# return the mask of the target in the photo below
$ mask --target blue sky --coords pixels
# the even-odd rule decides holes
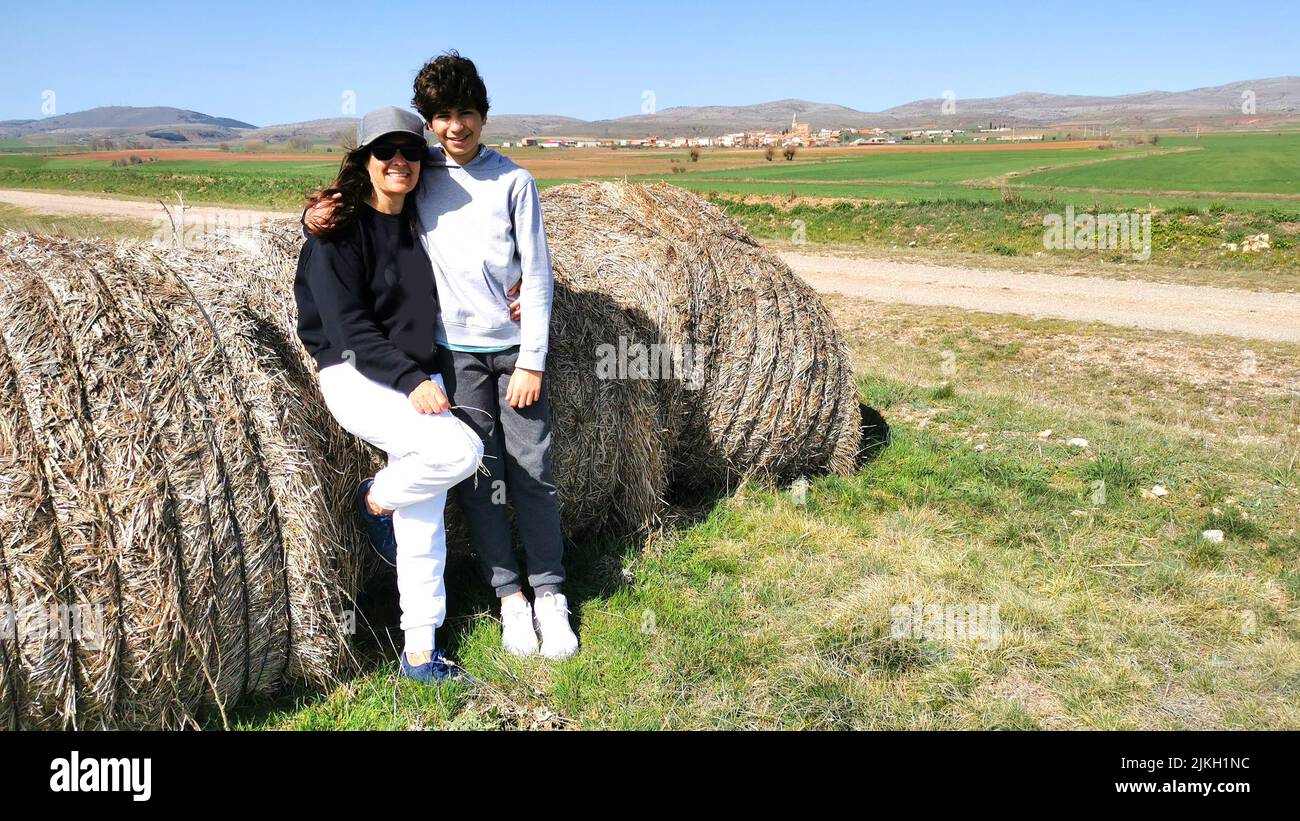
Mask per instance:
[[[745,104],[795,97],[874,111],[952,89],[960,99],[1029,91],[1100,94],[1182,89],[1300,72],[1300,2],[1267,2],[1015,2],[1008,0],[857,2],[646,2],[552,0],[480,3],[415,2],[286,4],[282,2],[191,4],[171,2],[71,3],[54,1],[8,5],[0,40],[0,119],[42,117],[42,93],[53,90],[57,114],[103,105],[172,105],[264,125],[340,115],[344,92],[354,92],[358,112],[386,104],[409,105],[411,78],[426,58],[453,47],[475,60],[488,83],[494,113],[562,114],[591,120],[640,113],[644,91],[653,90],[658,109],[678,105]]]

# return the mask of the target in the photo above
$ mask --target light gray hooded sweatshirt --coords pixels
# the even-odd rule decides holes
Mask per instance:
[[[553,289],[553,273],[543,225],[537,188],[531,174],[495,150],[483,145],[475,158],[461,167],[436,144],[422,170],[424,177],[416,201],[422,241],[431,261],[438,293],[439,309],[435,338],[438,344],[468,350],[499,350],[519,344],[518,368],[545,370]],[[511,320],[507,293],[520,280],[521,321]]]

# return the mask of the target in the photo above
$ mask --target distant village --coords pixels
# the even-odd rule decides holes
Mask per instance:
[[[987,128],[967,129],[944,129],[888,130],[880,128],[846,129],[813,129],[808,123],[799,123],[798,114],[793,114],[790,126],[779,131],[753,131],[729,133],[711,137],[683,137],[667,138],[653,135],[638,139],[597,139],[546,137],[526,137],[522,139],[494,143],[497,147],[508,148],[536,147],[549,149],[582,148],[714,148],[817,147],[855,145],[879,145],[923,142],[938,143],[995,141],[1000,142],[1038,141],[1047,139],[1043,129],[1022,129],[989,123]]]

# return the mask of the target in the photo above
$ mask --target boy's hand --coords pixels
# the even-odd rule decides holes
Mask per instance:
[[[516,321],[520,320],[521,312],[521,300],[517,298],[509,304],[511,312],[511,318]],[[522,284],[522,278],[506,293],[506,297],[518,297]]]
[[[318,237],[327,231],[332,224],[336,207],[342,197],[342,193],[335,193],[331,197],[317,200],[308,208],[302,220],[306,229],[313,237]]]
[[[512,408],[521,409],[528,407],[540,399],[543,376],[543,372],[516,367],[508,384],[506,395],[506,401]]]
[[[422,414],[437,414],[447,410],[450,406],[445,394],[433,380],[426,380],[410,393],[409,398],[416,411]]]

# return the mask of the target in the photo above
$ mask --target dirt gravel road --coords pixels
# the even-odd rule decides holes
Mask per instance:
[[[1277,341],[1300,342],[1300,295],[1062,275],[1000,271],[865,258],[851,258],[784,252],[780,255],[795,272],[819,291],[836,292],[876,301],[954,307],[993,313],[1007,313],[1201,334],[1220,334]]]

